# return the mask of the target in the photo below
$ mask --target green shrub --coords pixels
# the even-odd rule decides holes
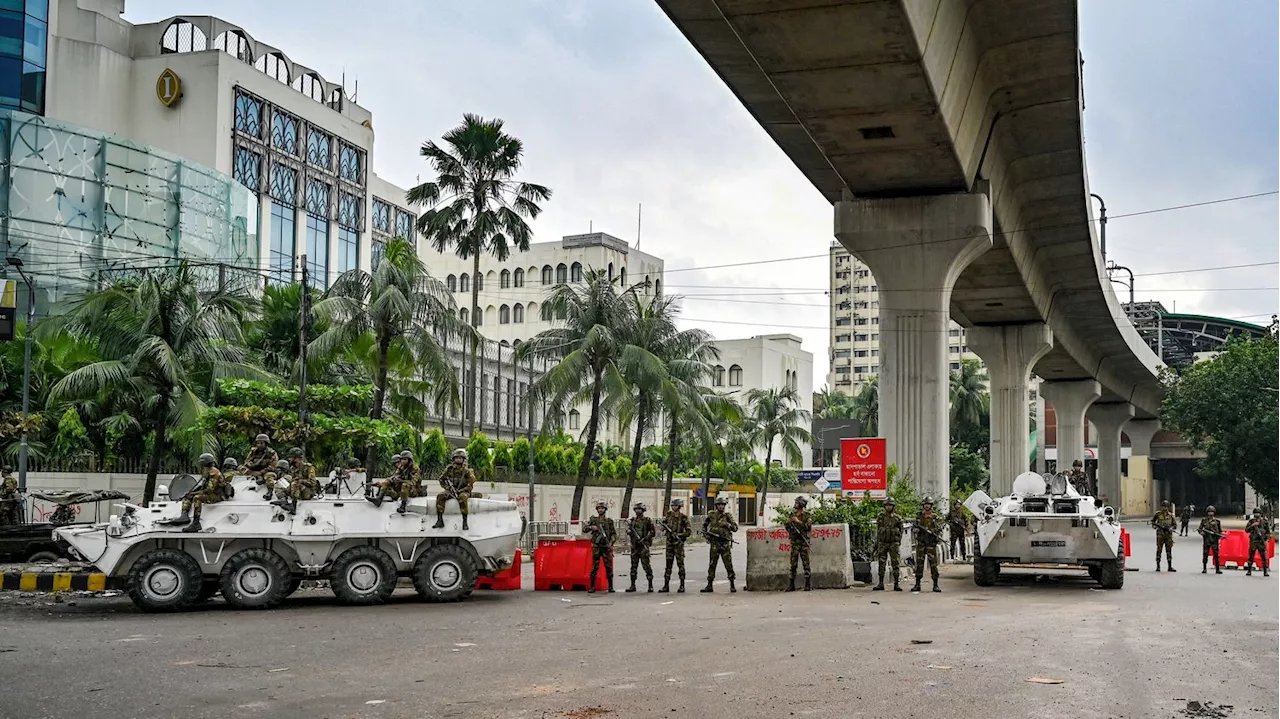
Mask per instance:
[[[494,442],[492,457],[494,468],[510,468],[511,464],[510,447],[507,442],[499,440]]]
[[[493,467],[492,457],[490,453],[491,442],[483,432],[474,431],[467,445],[468,463],[478,478],[485,479],[489,478],[492,473]]]
[[[440,473],[450,461],[451,450],[449,444],[442,431],[438,428],[433,428],[427,433],[418,453],[420,463],[425,475],[429,476]]]
[[[651,462],[647,462],[640,467],[637,473],[638,480],[644,482],[659,482],[662,478],[662,471],[658,464]]]
[[[510,450],[511,466],[514,471],[523,473],[528,471],[529,466],[531,459],[531,445],[527,438],[520,438],[515,441]]]

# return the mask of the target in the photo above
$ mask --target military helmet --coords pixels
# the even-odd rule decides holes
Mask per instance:
[[[1253,511],[1253,514],[1257,515],[1261,515],[1263,513],[1261,508],[1259,507],[1255,507]]]
[[[7,465],[0,466],[0,472],[8,473],[12,471],[11,467],[10,466],[6,464]]]
[[[234,468],[238,466],[238,461],[233,457],[227,456],[229,457],[224,458],[222,465],[224,469],[230,468]]]
[[[596,510],[602,508],[607,510],[608,506],[606,502],[602,501],[598,501],[595,505]]]
[[[355,469],[359,468],[360,464],[358,459],[352,457],[347,460],[346,465],[347,469]]]
[[[647,507],[644,503],[638,502],[634,505],[633,510],[641,512],[647,511]]]
[[[1083,467],[1083,462],[1079,459],[1075,459],[1072,464],[1073,468],[1074,467],[1078,466]]]
[[[1162,499],[1161,504],[1162,507],[1166,507],[1170,506],[1170,501],[1168,500],[1163,500]]]
[[[201,466],[214,465],[216,462],[216,458],[212,454],[208,453],[203,453],[198,457],[198,462]]]
[[[405,449],[400,453],[402,457],[406,459],[413,459],[413,453],[410,449]]]
[[[933,506],[934,502],[932,496],[926,496],[922,501],[922,506]]]
[[[714,503],[717,506],[723,505],[727,505],[728,499],[725,497],[717,495],[715,498]]]
[[[289,454],[290,458],[299,458],[303,457],[303,450],[299,447],[294,447],[290,449]]]
[[[289,464],[288,460],[284,459],[279,459],[276,464],[277,469],[283,469],[287,470],[289,468]]]
[[[260,433],[255,438],[255,442],[260,442],[269,443],[270,439],[268,435]]]
[[[802,496],[795,499],[795,504],[803,507],[808,505],[808,499]]]
[[[896,502],[891,496],[884,501],[884,506],[889,507],[896,507]]]
[[[452,454],[452,458],[462,457],[462,458],[466,459],[468,455],[466,450],[462,448],[459,448],[454,450]]]
[[[682,499],[676,498],[677,499],[672,499],[670,503],[671,507],[677,508],[682,507],[684,503]]]
[[[1206,513],[1214,513],[1216,512],[1215,507],[1211,505],[1206,507]]]

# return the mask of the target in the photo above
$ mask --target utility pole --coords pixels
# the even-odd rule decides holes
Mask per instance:
[[[307,447],[306,438],[306,430],[308,422],[306,393],[307,383],[307,364],[308,332],[310,321],[310,288],[308,283],[309,277],[307,263],[307,254],[302,254],[301,259],[301,281],[299,359],[300,363],[299,384],[298,417],[299,426],[301,430],[300,437],[300,445],[305,455]]]
[[[1100,204],[1100,246],[1103,262],[1105,268],[1107,247],[1106,240],[1106,227],[1107,223],[1106,206],[1101,196],[1091,193],[1091,197],[1098,200]]]
[[[23,419],[22,430],[20,437],[19,466],[19,491],[25,491],[27,484],[27,478],[29,455],[27,428],[30,405],[32,334],[34,322],[34,309],[36,298],[35,279],[24,272],[22,258],[14,256],[7,259],[8,264],[16,269],[28,287],[27,321],[24,331],[24,360],[22,406]]]
[[[529,522],[536,521],[534,456],[533,443],[533,406],[531,401],[531,392],[526,390],[525,398],[526,428],[526,438],[529,444],[528,470],[528,488]],[[531,391],[533,384],[533,373],[534,361],[532,355],[529,356],[529,366],[528,387]]]

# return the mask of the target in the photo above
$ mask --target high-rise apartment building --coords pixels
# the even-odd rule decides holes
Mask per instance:
[[[880,341],[879,288],[868,267],[838,243],[832,243],[830,250],[830,335],[829,350],[830,368],[826,383],[830,389],[853,395],[869,380],[880,373]],[[952,321],[948,333],[948,353],[950,370],[958,370],[962,359],[980,360],[966,345],[964,329]]]

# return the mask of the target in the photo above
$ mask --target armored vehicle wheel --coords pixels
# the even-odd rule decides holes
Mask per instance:
[[[290,596],[298,590],[303,580],[302,576],[294,576],[290,579],[286,593],[286,597]]]
[[[172,549],[155,549],[143,555],[132,566],[126,579],[126,591],[136,606],[147,612],[167,612],[181,610],[195,602],[202,587],[202,577],[200,568],[196,560],[184,552]]]
[[[212,599],[220,590],[219,580],[215,579],[203,579],[201,589],[195,600],[198,604]]]
[[[1107,560],[1101,563],[1100,568],[1100,575],[1098,580],[1103,589],[1122,589],[1124,582],[1124,573],[1123,560],[1118,559],[1116,560]]]
[[[27,558],[27,562],[33,564],[47,564],[56,563],[60,558],[57,552],[45,550],[46,551],[37,551]]]
[[[440,603],[461,601],[473,591],[478,572],[471,555],[464,549],[456,545],[442,544],[430,547],[421,556],[414,567],[413,580],[416,591],[427,601]]]
[[[1101,567],[1097,565],[1088,565],[1088,573],[1090,577],[1095,581],[1101,581]]]
[[[344,551],[335,561],[330,572],[330,585],[337,598],[344,604],[355,605],[379,604],[385,602],[395,590],[397,579],[395,564],[386,553],[373,546],[357,546]]]
[[[284,599],[291,578],[287,563],[277,554],[264,548],[248,548],[237,553],[225,564],[220,577],[221,592],[225,600],[237,609],[260,609],[274,606]]]
[[[998,560],[978,556],[974,558],[974,580],[976,585],[985,587],[994,585],[999,575],[1000,568]]]

